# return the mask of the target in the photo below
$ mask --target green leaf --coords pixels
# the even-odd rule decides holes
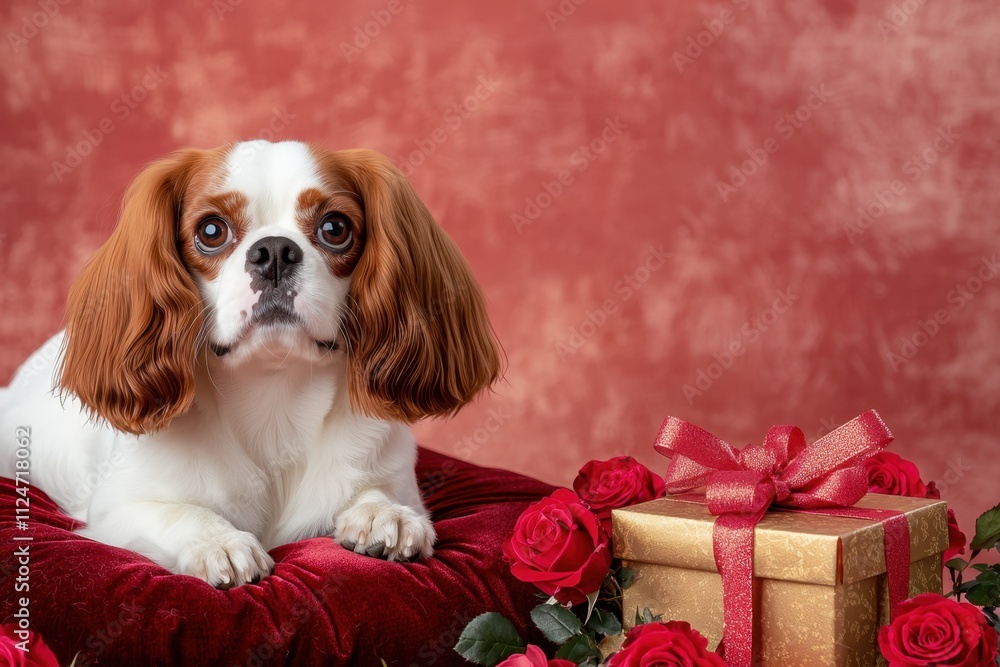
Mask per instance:
[[[646,606],[640,615],[637,610],[637,617],[636,625],[640,625],[654,622],[658,622],[662,620],[662,614],[653,615],[650,609]]]
[[[512,623],[496,612],[487,612],[476,617],[464,628],[454,650],[469,661],[488,667],[492,667],[511,655],[525,650],[525,646]]]
[[[618,635],[622,630],[622,625],[614,614],[597,608],[594,612],[587,625],[588,628],[604,636]]]
[[[600,661],[600,656],[595,639],[588,634],[582,634],[574,637],[558,649],[555,655],[556,658],[561,658],[569,660],[577,664],[583,663],[590,658],[594,658]]]
[[[968,567],[968,562],[963,559],[959,557],[955,557],[946,562],[945,565],[948,568],[960,572]]]
[[[961,593],[967,591],[971,588],[977,585],[976,580],[966,581],[961,584],[956,586],[954,590]]]
[[[974,550],[981,550],[993,548],[1000,539],[1000,504],[987,511],[978,518],[976,522],[976,533],[974,538],[971,543],[970,548]]]
[[[977,606],[986,607],[1000,606],[1000,587],[994,583],[979,585],[970,588],[966,593],[966,597],[967,601]]]
[[[975,605],[986,607],[992,607],[1000,605],[1000,571],[997,566],[983,566],[979,567],[975,566],[980,572],[974,581],[963,583],[961,587],[965,590],[967,600]]]
[[[634,570],[626,567],[621,567],[617,574],[618,581],[622,589],[627,589],[634,583]]]
[[[562,645],[581,632],[583,625],[580,619],[574,613],[559,605],[543,604],[534,608],[530,614],[534,623],[542,632],[548,640],[558,645]]]

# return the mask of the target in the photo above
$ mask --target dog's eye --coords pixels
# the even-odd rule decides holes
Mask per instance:
[[[317,229],[317,237],[323,247],[335,253],[343,253],[350,249],[353,243],[353,236],[349,221],[342,213],[329,213],[322,218]]]
[[[195,247],[204,254],[216,254],[230,243],[232,236],[229,226],[225,221],[215,216],[207,218],[200,222],[195,235]]]

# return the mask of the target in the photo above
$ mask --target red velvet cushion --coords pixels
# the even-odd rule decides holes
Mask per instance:
[[[381,665],[467,665],[452,649],[464,624],[483,611],[496,610],[513,619],[524,619],[536,603],[536,590],[513,579],[501,555],[501,544],[526,504],[552,491],[548,485],[513,473],[479,467],[422,449],[416,469],[439,536],[434,558],[416,563],[393,563],[354,554],[321,537],[272,549],[276,571],[260,583],[221,592],[194,578],[172,574],[135,553],[90,541],[69,531],[74,524],[42,492],[31,493],[31,527],[25,532],[14,526],[14,486],[10,480],[0,480],[0,542],[5,546],[0,561],[3,577],[2,613],[8,620],[21,593],[13,592],[17,566],[13,555],[14,535],[30,535],[30,627],[40,633],[65,665],[80,651],[77,665],[181,664],[186,665]]]

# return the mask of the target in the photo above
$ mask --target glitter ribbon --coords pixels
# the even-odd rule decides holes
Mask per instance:
[[[795,426],[772,426],[762,446],[750,444],[740,451],[700,427],[670,416],[663,423],[654,448],[671,459],[665,478],[668,493],[684,493],[703,486],[709,511],[717,517],[713,530],[714,557],[722,579],[724,602],[723,642],[727,663],[734,667],[751,667],[754,651],[753,565],[755,527],[771,505],[801,511],[879,521],[883,524],[890,613],[894,618],[897,605],[908,596],[910,530],[905,516],[898,512],[851,507],[868,492],[868,480],[863,461],[888,445],[894,438],[875,410],[867,411],[806,447],[804,433]]]

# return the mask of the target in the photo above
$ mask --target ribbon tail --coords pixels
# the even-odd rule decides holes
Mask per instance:
[[[904,515],[898,515],[883,521],[886,558],[890,622],[896,618],[899,604],[909,597],[910,551],[910,533],[908,521]]]
[[[727,514],[718,517],[713,527],[713,545],[714,555],[722,579],[724,614],[723,642],[726,662],[729,667],[752,667],[755,651],[754,634],[754,535],[755,527],[763,513],[754,514]]]

